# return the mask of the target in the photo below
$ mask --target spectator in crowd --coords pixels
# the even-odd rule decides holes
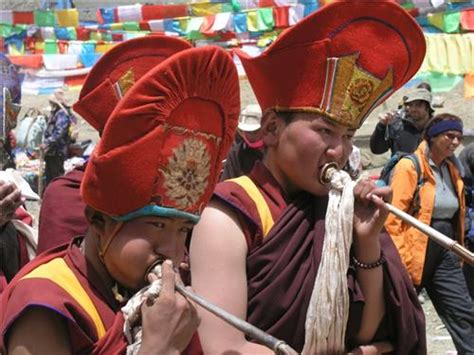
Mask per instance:
[[[415,192],[419,178],[412,160],[403,159],[395,166],[391,182],[393,193],[392,205],[404,211],[414,210],[414,217],[449,237],[456,240],[462,245],[464,241],[464,223],[465,209],[464,186],[460,172],[460,163],[453,154],[462,141],[463,129],[462,119],[450,114],[442,114],[436,116],[429,122],[423,135],[424,139],[415,152],[420,164],[424,183],[420,188],[416,199]],[[385,225],[397,248],[415,286],[419,290],[425,288],[439,316],[447,328],[459,354],[474,354],[474,302],[470,297],[465,278],[462,271],[460,258],[452,252],[445,249],[429,238],[421,231],[394,215],[389,215]]]
[[[253,167],[255,162],[262,159],[263,153],[263,142],[261,138],[261,119],[262,113],[259,105],[255,104],[251,104],[243,109],[240,116],[237,134],[234,143],[224,164],[224,169],[220,180],[231,179],[249,173]]]
[[[464,148],[459,155],[459,159],[463,165],[466,200],[467,211],[466,218],[466,246],[472,251],[474,251],[474,142],[464,147]],[[472,299],[474,299],[474,267],[465,263],[463,269],[465,275],[469,290]]]
[[[388,112],[381,115],[373,133],[370,138],[370,149],[373,154],[382,154],[386,152],[390,149],[392,155],[400,151],[408,153],[413,153],[421,141],[423,129],[428,121],[432,116],[434,111],[432,105],[432,94],[425,89],[421,88],[413,91],[406,95],[403,99],[403,107],[395,112]]]
[[[2,84],[0,95],[0,170],[4,170],[8,168],[15,168],[15,159],[13,150],[15,146],[15,137],[12,129],[16,128],[17,117],[21,107],[20,105],[21,99],[21,82],[16,68],[4,54],[0,52],[0,80]]]
[[[70,141],[70,127],[73,122],[74,118],[70,110],[70,108],[64,95],[64,91],[58,88],[49,98],[49,102],[51,111],[45,132],[43,144],[41,146],[44,152],[45,168],[45,185],[48,185],[55,177],[64,175],[64,162],[67,157]]]

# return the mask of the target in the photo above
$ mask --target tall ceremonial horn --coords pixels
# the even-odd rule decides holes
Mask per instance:
[[[401,210],[386,202],[384,204],[389,211],[404,221],[423,232],[425,234],[435,242],[446,249],[452,251],[460,257],[466,262],[471,265],[474,265],[474,253],[465,248],[456,241],[446,236],[433,228],[432,227],[421,222],[409,214]],[[333,174],[339,170],[337,164],[332,162],[324,165],[321,171],[320,178],[320,182],[325,185],[329,185]]]
[[[200,306],[226,322],[235,328],[254,339],[256,343],[266,346],[278,355],[298,355],[298,353],[282,340],[280,340],[265,332],[251,324],[233,315],[198,295],[186,288],[181,282],[176,282],[175,287],[176,291],[185,297],[190,299]],[[152,273],[160,277],[161,272],[158,271],[165,259],[161,258],[151,266],[149,271],[145,274]]]

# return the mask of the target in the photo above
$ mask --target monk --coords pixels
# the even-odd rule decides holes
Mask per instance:
[[[336,233],[336,240],[328,238],[334,221],[326,219],[329,188],[319,180],[326,163],[333,163],[341,169],[347,161],[352,149],[352,138],[372,110],[414,75],[423,61],[425,50],[423,33],[412,17],[392,1],[363,2],[346,0],[326,5],[285,32],[260,56],[252,58],[237,51],[262,110],[262,131],[265,153],[261,163],[257,162],[250,174],[218,184],[213,198],[193,232],[190,251],[192,284],[197,293],[287,343],[297,351],[306,354],[336,354],[350,352],[394,352],[398,354],[426,354],[425,326],[423,312],[396,249],[382,227],[388,213],[382,201],[391,201],[390,187],[378,187],[370,180],[360,180],[349,194],[355,201],[343,207],[354,211],[343,216],[344,225],[351,223],[348,242]],[[200,312],[202,321],[198,331],[204,353],[268,354],[268,350],[206,312]],[[345,184],[354,184],[346,174]]]
[[[104,54],[91,70],[88,75],[81,90],[78,101],[73,105],[73,109],[95,129],[101,134],[110,115],[129,89],[145,74],[155,66],[172,55],[182,50],[191,48],[190,44],[186,41],[175,38],[150,35],[122,42]],[[85,205],[81,198],[79,191],[84,174],[85,166],[79,166],[67,174],[53,180],[48,186],[43,195],[40,213],[38,232],[38,254],[64,243],[68,243],[73,237],[85,234],[88,225],[84,213]]]
[[[140,354],[178,353],[184,350],[200,322],[194,305],[174,291],[176,277],[175,270],[184,259],[186,239],[211,195],[221,170],[221,163],[228,151],[235,133],[240,107],[237,71],[230,56],[222,49],[211,46],[180,51],[158,64],[133,85],[107,120],[102,137],[87,166],[81,188],[82,199],[86,205],[85,216],[89,225],[85,237],[76,237],[68,244],[49,250],[24,267],[8,286],[0,301],[1,352],[12,354],[65,354],[73,353],[96,354],[124,354],[129,344],[124,335],[124,317],[120,309],[130,297],[157,277],[151,271],[161,260],[166,259],[162,271],[162,289],[158,297],[142,303],[140,314],[142,333]]]

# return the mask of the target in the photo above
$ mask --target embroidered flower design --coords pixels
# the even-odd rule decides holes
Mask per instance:
[[[349,88],[349,94],[352,100],[358,104],[362,105],[366,103],[370,97],[374,89],[374,83],[369,80],[365,78],[360,78],[352,82]]]
[[[208,180],[210,173],[210,156],[205,143],[197,139],[191,138],[183,141],[178,147],[173,150],[173,155],[169,158],[167,167],[163,171],[165,188],[167,197],[176,204],[177,209],[185,210],[196,203],[201,197],[208,185]]]

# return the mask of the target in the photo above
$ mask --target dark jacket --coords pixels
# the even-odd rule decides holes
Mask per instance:
[[[419,130],[413,123],[406,119],[399,118],[387,126],[379,122],[370,138],[370,149],[373,154],[382,154],[386,152],[390,149],[392,155],[399,151],[410,153],[414,152],[422,140],[422,130]]]

